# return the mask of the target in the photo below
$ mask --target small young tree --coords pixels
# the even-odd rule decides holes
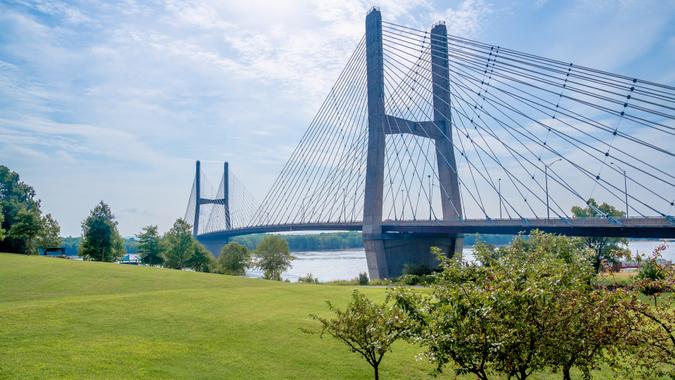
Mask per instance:
[[[592,249],[595,253],[593,264],[596,273],[599,273],[602,268],[602,263],[605,261],[611,264],[616,263],[621,258],[630,256],[630,252],[628,249],[628,240],[624,238],[597,236],[599,237],[585,237],[582,240],[587,247]],[[623,217],[625,213],[606,203],[599,204],[592,198],[587,201],[587,207],[573,206],[572,211],[574,217],[579,218],[597,217],[601,216],[598,210],[611,217]]]
[[[39,210],[35,208],[31,208],[21,207],[17,213],[15,218],[15,222],[11,227],[8,234],[10,238],[22,242],[22,252],[29,255],[37,253],[37,240],[38,236],[42,230],[42,223]]]
[[[257,260],[256,267],[263,270],[264,278],[266,279],[280,281],[282,273],[290,267],[293,256],[290,254],[287,242],[281,237],[274,235],[267,235],[260,243],[257,247],[255,253]]]
[[[240,276],[245,275],[246,268],[250,265],[251,257],[250,251],[244,246],[235,242],[230,242],[223,246],[217,261],[217,267],[219,272],[224,274]]]
[[[209,250],[204,247],[201,243],[195,242],[193,245],[193,253],[191,257],[187,260],[187,266],[193,269],[198,272],[210,272],[215,264],[215,259]]]
[[[90,214],[82,223],[82,240],[79,249],[78,255],[94,260],[111,262],[116,260],[123,256],[124,252],[123,240],[120,236],[114,216],[109,206],[102,201],[90,212]]]
[[[59,247],[62,245],[63,241],[60,235],[60,226],[57,221],[53,218],[51,214],[47,214],[41,219],[42,227],[40,232],[38,235],[38,247],[42,248]]]
[[[192,236],[191,225],[183,219],[179,218],[174,223],[172,227],[164,236],[162,240],[163,251],[165,266],[174,269],[181,269],[188,266],[188,261],[194,253],[194,249],[195,242]]]
[[[158,229],[156,225],[148,225],[141,230],[143,231],[135,236],[138,238],[138,251],[140,254],[144,263],[151,265],[161,265],[163,262],[163,258],[160,251],[160,237],[158,233]]]
[[[407,322],[405,314],[398,306],[385,303],[379,305],[374,303],[359,291],[354,290],[351,301],[344,311],[336,308],[332,303],[328,301],[328,308],[336,314],[335,318],[330,319],[320,317],[316,315],[310,315],[313,319],[318,320],[322,326],[321,336],[328,333],[348,346],[351,351],[358,353],[370,364],[374,372],[374,379],[379,380],[379,366],[386,352],[390,351],[393,343],[407,333]]]
[[[673,292],[673,268],[659,263],[662,256],[662,252],[666,249],[666,244],[661,244],[654,249],[651,256],[642,262],[639,272],[637,276],[637,280],[634,285],[638,289],[645,295],[653,298],[654,306],[657,306],[657,300],[659,295],[665,292]]]

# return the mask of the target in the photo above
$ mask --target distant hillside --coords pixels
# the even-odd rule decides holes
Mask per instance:
[[[353,249],[363,248],[362,233],[353,231],[355,232],[332,232],[315,234],[279,235],[287,241],[291,251],[313,251],[330,250]],[[250,249],[254,249],[266,234],[252,234],[254,235],[239,236],[232,239]],[[501,245],[510,243],[513,237],[512,235],[480,235],[480,240],[490,244]],[[77,255],[78,249],[81,237],[65,237],[63,245],[66,249],[66,255]],[[128,237],[124,239],[125,249],[127,253],[136,253],[138,243],[134,237]],[[465,246],[473,246],[476,241],[477,235],[467,235],[465,238]]]
[[[279,235],[287,241],[291,251],[328,250],[363,248],[362,236],[360,232],[337,232],[333,233],[327,233],[296,235]],[[255,248],[265,235],[263,234],[250,235],[235,237],[233,240],[251,249]],[[509,244],[514,237],[511,235],[480,235],[480,240],[490,244],[499,245]],[[465,246],[473,246],[479,235],[467,235],[465,238]]]

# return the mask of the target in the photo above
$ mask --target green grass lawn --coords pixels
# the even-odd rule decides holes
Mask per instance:
[[[325,300],[334,300],[339,306],[346,303],[353,288],[345,286],[291,284],[210,274],[31,256],[0,254],[0,378],[168,378],[315,379],[372,379],[370,367],[357,355],[335,340],[302,333],[299,328],[316,328],[318,324],[307,316],[311,313],[326,313]],[[420,348],[401,342],[383,360],[381,379],[431,378],[429,364],[414,359]],[[374,298],[382,299],[386,290],[379,288],[362,288],[363,292]],[[562,378],[558,375],[541,374],[533,379]],[[612,378],[610,373],[603,372],[594,378]],[[451,370],[439,378],[456,378]]]

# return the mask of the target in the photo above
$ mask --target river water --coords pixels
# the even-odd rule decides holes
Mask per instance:
[[[360,272],[367,272],[367,267],[364,248],[356,249],[329,251],[313,251],[291,252],[295,258],[290,269],[282,275],[283,279],[287,279],[292,282],[296,282],[300,276],[304,276],[310,273],[320,281],[347,280],[357,277]],[[629,246],[633,255],[637,252],[641,254],[649,254],[661,242],[639,240],[641,241],[630,241]],[[675,242],[670,241],[662,258],[675,262]],[[473,248],[469,247],[463,250],[464,256],[469,260],[473,255]],[[262,277],[262,272],[252,270],[247,272],[248,277]]]

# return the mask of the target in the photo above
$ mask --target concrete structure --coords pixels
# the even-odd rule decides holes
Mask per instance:
[[[434,120],[422,122],[404,120],[387,115],[385,111],[384,76],[381,12],[374,7],[366,17],[366,39],[368,106],[368,142],[363,223],[363,237],[370,278],[385,278],[399,276],[407,264],[432,268],[437,265],[435,257],[429,253],[432,246],[440,247],[447,255],[461,253],[463,242],[461,235],[450,236],[445,234],[434,236],[417,237],[408,233],[385,233],[382,229],[383,195],[383,187],[385,164],[385,144],[386,134],[403,132],[400,127],[395,131],[391,130],[391,124],[409,126],[407,133],[434,139],[435,143],[441,193],[443,220],[462,220],[461,205],[456,165],[452,141],[452,127],[450,121],[450,100],[447,52],[447,32],[444,24],[437,24],[431,31],[431,46]]]
[[[196,161],[195,182],[195,210],[193,224],[193,236],[197,237],[199,233],[200,210],[202,205],[209,204],[214,204],[223,205],[224,217],[224,230],[231,230],[232,228],[229,203],[229,166],[228,162],[224,162],[223,181],[223,198],[210,199],[201,197],[201,169],[200,160]],[[210,250],[215,254],[219,253],[219,248],[215,250]]]

